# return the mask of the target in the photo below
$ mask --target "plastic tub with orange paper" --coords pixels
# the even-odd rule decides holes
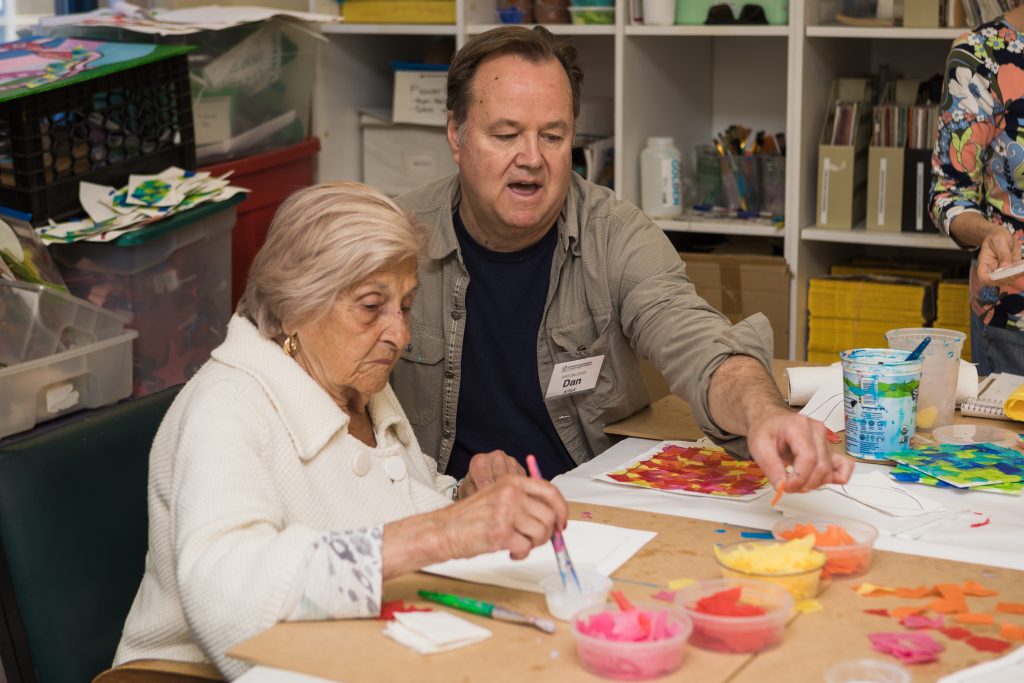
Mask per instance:
[[[855,575],[864,573],[870,568],[873,552],[873,545],[878,535],[878,531],[874,526],[854,519],[836,516],[816,515],[787,518],[780,521],[772,527],[772,533],[775,538],[781,540],[790,540],[813,535],[815,539],[814,547],[824,553],[827,557],[825,571],[828,575]]]

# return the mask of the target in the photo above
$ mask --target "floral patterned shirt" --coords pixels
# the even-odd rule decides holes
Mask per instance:
[[[982,25],[958,38],[950,52],[946,68],[946,83],[940,110],[938,137],[932,161],[934,178],[931,196],[931,213],[936,225],[948,234],[951,221],[964,212],[979,212],[987,219],[1016,234],[1018,241],[1024,241],[1024,35],[1001,18]],[[977,276],[977,256],[976,252],[971,270],[970,287],[973,312],[987,325],[1024,330],[1024,276],[999,287],[980,283]]]

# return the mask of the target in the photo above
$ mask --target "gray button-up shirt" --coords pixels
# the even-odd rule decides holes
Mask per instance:
[[[546,400],[550,418],[572,458],[581,464],[611,446],[603,427],[632,414],[650,403],[635,354],[648,358],[665,376],[672,391],[690,402],[694,417],[704,432],[733,451],[746,454],[745,442],[717,427],[709,413],[707,395],[711,374],[730,354],[752,355],[770,370],[772,331],[766,317],[759,313],[734,325],[699,296],[685,274],[685,267],[662,230],[631,203],[617,200],[611,191],[573,175],[565,205],[557,221],[558,237],[543,318],[537,334],[538,390],[545,393],[555,364],[575,358],[605,355],[595,390]],[[474,380],[461,374],[462,342],[466,324],[465,303],[469,277],[460,254],[453,224],[453,210],[461,199],[458,175],[434,182],[400,197],[397,203],[420,219],[428,230],[428,243],[419,268],[420,287],[411,313],[411,342],[392,374],[393,386],[425,452],[438,460],[439,471],[445,471],[453,446],[460,382]]]

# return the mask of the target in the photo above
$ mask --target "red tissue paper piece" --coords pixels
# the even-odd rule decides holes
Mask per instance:
[[[840,443],[842,438],[840,435],[830,429],[826,428],[826,437],[829,443],[836,444]]]
[[[585,520],[590,520],[594,517],[590,511],[583,511],[581,514],[581,518]]]
[[[741,587],[737,587],[719,592],[698,601],[694,607],[697,612],[711,615],[736,617],[753,616],[759,616],[765,614],[764,608],[754,604],[740,602],[741,592]]]
[[[967,638],[965,642],[972,647],[979,651],[996,653],[1000,653],[1011,647],[1011,643],[998,639],[981,636],[975,636]]]
[[[671,603],[675,601],[676,592],[672,591],[661,590],[651,595],[653,599],[659,600]]]
[[[984,521],[970,524],[970,528],[977,528],[985,526],[990,524],[990,518],[986,517]]]
[[[939,629],[941,633],[954,640],[963,640],[971,636],[972,634],[971,630],[956,626],[947,627]]]
[[[904,617],[900,622],[904,627],[911,629],[942,629],[944,625],[944,620],[942,616],[938,616],[934,618],[930,618],[919,614],[912,614]]]
[[[429,608],[423,608],[410,604],[404,604],[402,600],[384,601],[381,607],[381,612],[378,619],[383,620],[390,620],[394,619],[394,613],[400,612],[433,611]]]
[[[904,664],[910,664],[930,662],[938,659],[938,654],[944,650],[944,646],[927,634],[914,632],[907,632],[903,633],[877,633],[867,634],[873,649],[897,657]]]
[[[888,617],[890,615],[887,609],[864,609],[863,611],[866,613],[881,616]]]

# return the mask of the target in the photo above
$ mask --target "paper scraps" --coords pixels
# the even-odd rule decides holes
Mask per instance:
[[[996,605],[996,611],[1013,614],[1020,614],[1024,615],[1024,603],[1000,602]]]
[[[686,586],[692,585],[698,581],[696,579],[688,578],[676,578],[678,579],[669,580],[667,584],[670,590],[677,590]]]
[[[394,615],[399,612],[432,611],[430,607],[421,607],[411,604],[407,604],[400,600],[382,602],[380,615],[377,619],[382,620],[390,620],[394,619]]]
[[[432,654],[448,651],[486,640],[492,636],[491,631],[447,612],[434,611],[424,612],[395,612],[395,621],[389,621],[383,632],[385,636],[421,654]]]
[[[981,636],[972,636],[964,641],[969,645],[979,651],[984,652],[1001,653],[1010,648],[1012,643],[997,639]]]
[[[904,617],[900,620],[901,625],[911,630],[928,629],[942,629],[944,626],[944,620],[942,616],[938,616],[934,618],[930,618],[919,614],[911,614]]]
[[[749,501],[767,492],[767,479],[757,464],[751,460],[742,460],[729,455],[721,448],[687,445],[682,442],[663,442],[625,467],[596,476],[600,480],[676,493],[715,496]]]
[[[916,632],[907,632],[905,633],[870,633],[868,637],[873,648],[877,651],[895,656],[904,664],[914,664],[935,661],[940,653],[946,648],[928,634]]]
[[[741,601],[742,588],[737,585],[736,587],[718,592],[697,601],[694,610],[700,613],[718,616],[739,617],[759,616],[765,614],[765,609],[761,606]]]
[[[624,611],[604,611],[593,614],[587,619],[576,620],[576,628],[581,634],[613,642],[645,642],[665,640],[678,634],[683,627],[682,623],[672,617],[664,610],[651,611],[640,609],[632,609]]]
[[[671,603],[674,603],[676,596],[676,591],[671,591],[661,590],[651,595],[653,599],[654,599]]]

